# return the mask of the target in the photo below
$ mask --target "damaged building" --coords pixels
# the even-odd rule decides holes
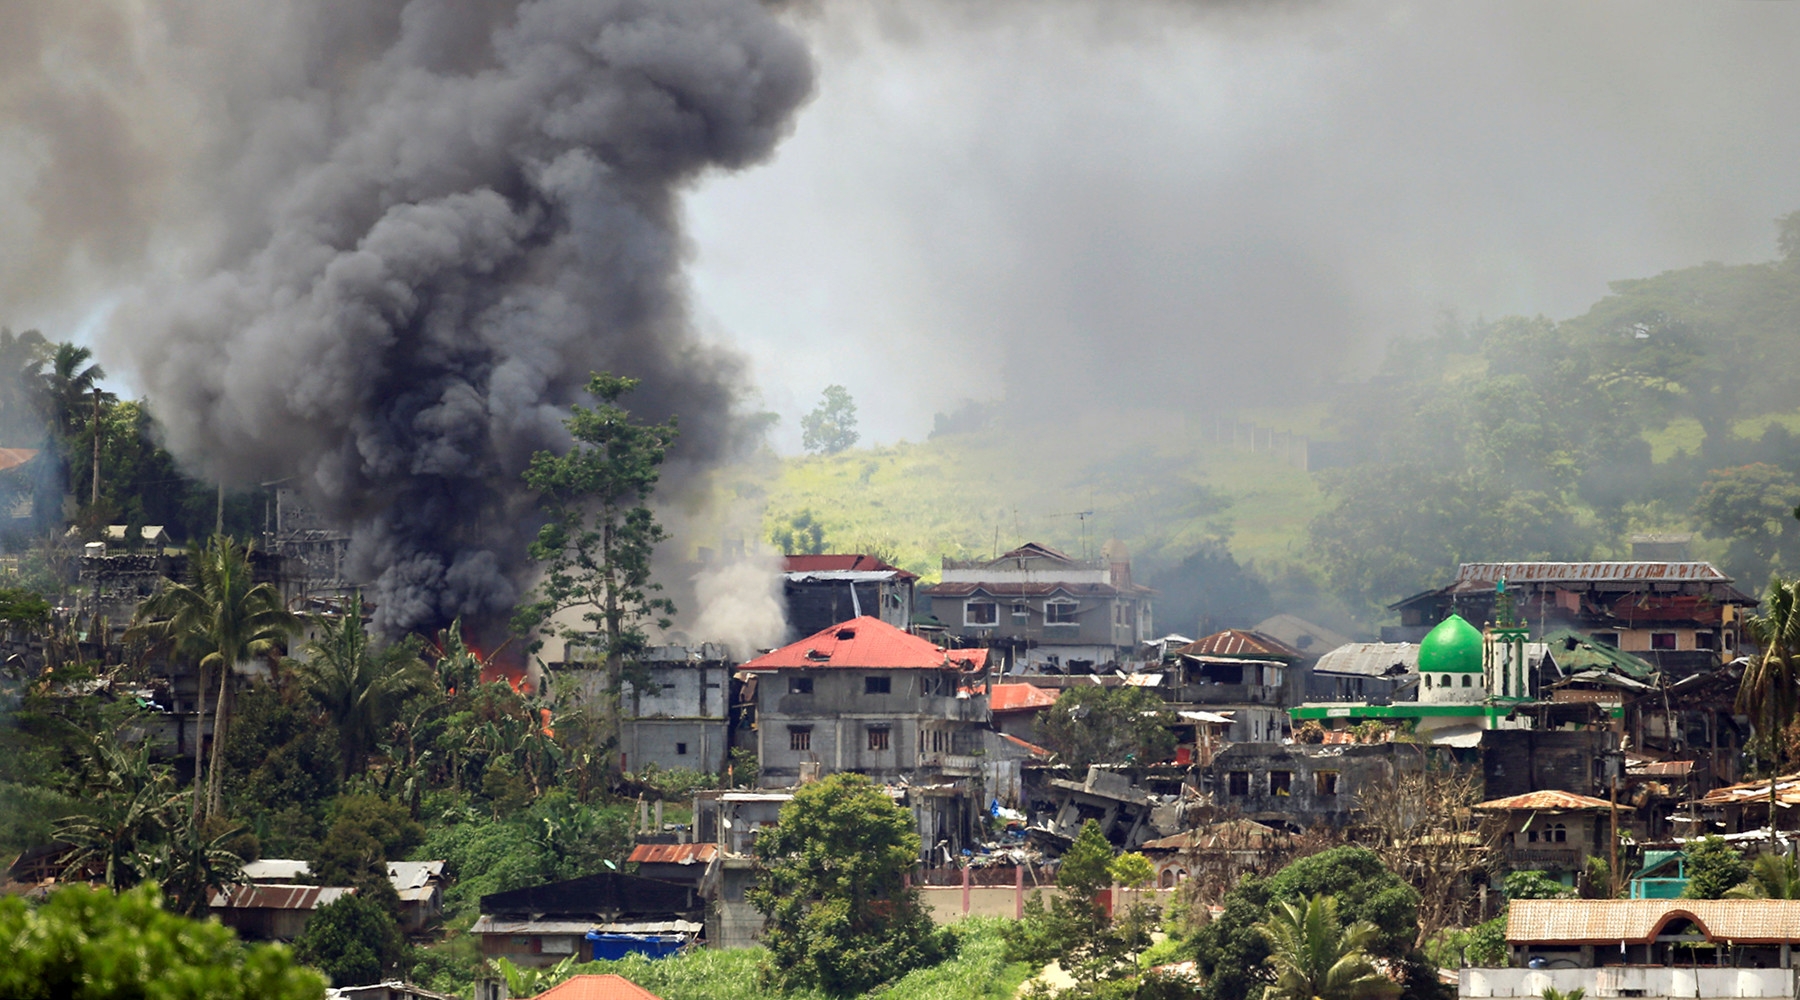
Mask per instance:
[[[914,586],[918,575],[890,565],[875,556],[863,554],[824,554],[783,556],[783,596],[791,641],[810,635],[836,624],[867,615],[903,630],[911,627],[914,616]]]

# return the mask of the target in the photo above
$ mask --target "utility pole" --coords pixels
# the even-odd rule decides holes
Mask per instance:
[[[96,386],[94,390],[93,434],[92,478],[90,506],[97,505],[100,495],[101,423],[102,390]]]

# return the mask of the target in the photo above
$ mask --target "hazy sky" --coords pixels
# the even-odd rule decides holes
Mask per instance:
[[[1243,4],[826,0],[801,20],[819,64],[818,92],[770,165],[706,181],[688,201],[697,310],[704,330],[747,351],[767,406],[783,415],[779,444],[797,448],[799,419],[829,382],[850,387],[870,439],[923,438],[933,413],[969,396],[1073,404],[1209,406],[1294,396],[1367,363],[1390,336],[1425,331],[1439,312],[1576,314],[1606,291],[1605,282],[1711,260],[1752,261],[1774,256],[1772,218],[1800,206],[1800,3],[1369,3]]]

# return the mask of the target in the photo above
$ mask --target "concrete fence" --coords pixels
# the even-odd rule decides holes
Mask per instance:
[[[1795,996],[1794,970],[1783,968],[1613,966],[1593,968],[1561,969],[1476,968],[1459,970],[1458,994],[1460,998],[1540,998],[1547,987],[1566,993],[1579,987],[1588,998],[1615,997],[1721,1000],[1744,998],[1790,998]]]

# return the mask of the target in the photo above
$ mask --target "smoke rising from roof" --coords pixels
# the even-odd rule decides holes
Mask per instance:
[[[206,474],[236,485],[285,479],[329,519],[352,528],[351,562],[374,586],[378,625],[389,632],[443,622],[458,614],[492,623],[515,604],[534,511],[518,475],[533,451],[568,444],[560,422],[592,370],[610,369],[645,381],[626,404],[652,421],[678,413],[682,430],[670,478],[731,450],[740,371],[735,356],[700,343],[687,324],[677,193],[708,169],[744,167],[767,156],[812,88],[811,61],[801,41],[753,0],[430,0],[230,5],[209,22],[184,3],[153,4],[139,17],[106,6],[88,20],[52,4],[26,4],[46,31],[37,54],[46,59],[96,21],[134,36],[93,57],[107,67],[142,63],[142,78],[183,81],[180,94],[200,149],[187,156],[174,135],[150,142],[144,108],[124,93],[111,94],[114,119],[84,120],[81,102],[22,91],[30,82],[9,78],[6,93],[43,112],[32,120],[54,164],[86,160],[72,144],[97,129],[100,162],[78,186],[118,187],[117,204],[83,205],[53,170],[38,177],[41,225],[74,247],[107,246],[129,256],[170,238],[190,257],[175,280],[146,286],[122,308],[111,347],[129,356],[175,453]],[[164,205],[217,192],[195,227],[138,208],[130,192],[160,183],[176,186]]]

